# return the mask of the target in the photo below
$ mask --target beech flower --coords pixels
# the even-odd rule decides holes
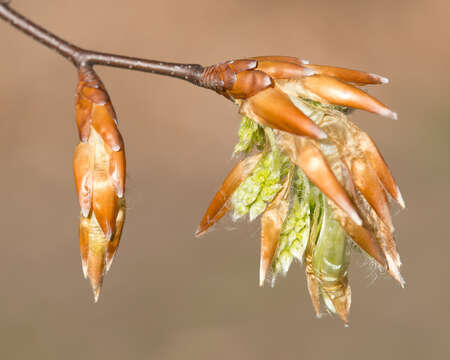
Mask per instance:
[[[351,292],[348,280],[348,269],[352,244],[356,245],[403,286],[404,282],[399,270],[401,264],[393,235],[394,230],[390,212],[390,204],[393,199],[404,207],[404,201],[391,173],[372,139],[348,119],[347,115],[351,109],[361,109],[393,119],[397,119],[397,114],[357,86],[388,83],[387,79],[378,75],[330,66],[313,65],[294,57],[276,56],[265,56],[226,62],[206,68],[200,81],[203,86],[212,88],[238,105],[242,120],[235,152],[247,155],[232,170],[213,199],[202,220],[196,235],[202,235],[232,208],[234,220],[249,214],[250,222],[261,214],[260,286],[271,275],[272,285],[279,274],[286,274],[295,259],[304,264],[309,290],[317,315],[321,314],[320,301],[330,313],[337,313],[346,323],[351,301]]]
[[[79,72],[79,81],[76,100],[76,118],[81,143],[76,148],[74,156],[74,172],[76,187],[81,209],[79,228],[80,246],[83,272],[85,277],[89,277],[94,293],[95,302],[98,300],[105,271],[109,270],[118,247],[125,218],[125,202],[124,197],[125,175],[125,157],[123,140],[118,130],[116,116],[108,95],[101,81],[91,68],[81,68]]]

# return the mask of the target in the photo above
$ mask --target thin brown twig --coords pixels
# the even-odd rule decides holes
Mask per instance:
[[[185,80],[197,86],[203,86],[200,80],[205,67],[198,64],[187,64],[173,63],[118,55],[83,49],[59,37],[28,19],[9,6],[10,0],[0,0],[0,17],[13,26],[32,38],[58,53],[73,63],[76,67],[100,65],[120,68],[173,77]]]

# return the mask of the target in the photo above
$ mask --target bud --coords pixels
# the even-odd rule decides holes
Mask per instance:
[[[310,64],[297,58],[280,56],[266,56],[227,62],[206,68],[201,81],[203,86],[212,88],[237,104],[243,117],[235,152],[247,154],[255,150],[257,154],[242,161],[253,159],[244,176],[230,175],[240,180],[227,187],[221,204],[227,203],[226,210],[234,208],[233,218],[237,219],[248,214],[250,221],[261,215],[261,242],[260,285],[271,275],[272,285],[279,274],[285,275],[295,261],[304,263],[309,291],[317,314],[321,314],[321,302],[328,312],[338,314],[346,323],[351,302],[351,291],[347,276],[352,242],[403,285],[404,281],[399,270],[401,264],[393,235],[394,229],[390,212],[391,200],[395,200],[404,208],[404,201],[392,175],[372,139],[346,118],[351,108],[364,110],[395,119],[398,115],[355,85],[386,84],[389,80],[379,75],[335,67]],[[207,213],[218,213],[211,225],[224,215],[215,204],[217,194]],[[228,177],[223,184],[230,183]]]
[[[118,130],[116,116],[108,95],[102,83],[93,69],[85,67],[80,69],[76,100],[76,119],[81,142],[76,148],[74,156],[74,170],[75,182],[81,209],[79,231],[82,266],[85,277],[89,277],[94,293],[95,302],[98,300],[105,271],[109,270],[119,244],[125,217],[125,202],[124,198],[125,176],[126,167],[123,140]]]

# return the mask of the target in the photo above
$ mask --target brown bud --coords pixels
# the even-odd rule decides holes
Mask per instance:
[[[77,91],[76,109],[80,138],[83,142],[76,147],[74,158],[74,176],[82,213],[79,226],[80,248],[84,275],[89,277],[94,293],[95,301],[97,301],[102,283],[105,269],[109,269],[118,246],[125,217],[125,209],[123,197],[124,193],[126,165],[122,138],[117,128],[117,123],[114,110],[104,87],[100,80],[93,70],[89,68],[81,68],[80,73],[80,80]]]

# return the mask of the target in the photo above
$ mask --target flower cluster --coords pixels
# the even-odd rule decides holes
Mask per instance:
[[[286,274],[294,259],[304,264],[309,290],[317,315],[321,314],[321,301],[329,312],[336,313],[346,322],[351,301],[351,292],[348,280],[348,268],[352,247],[358,247],[403,285],[399,269],[401,264],[393,236],[393,228],[390,211],[390,203],[393,198],[404,208],[404,203],[399,190],[385,162],[371,138],[348,119],[346,114],[352,109],[361,109],[394,119],[398,116],[377,100],[359,88],[358,85],[383,84],[389,82],[386,78],[373,74],[330,66],[313,65],[294,57],[268,56],[226,62],[206,68],[202,79],[204,86],[210,87],[236,103],[243,116],[235,152],[247,155],[231,171],[213,199],[202,220],[196,235],[202,235],[232,208],[234,220],[248,214],[251,221],[261,214],[261,239],[260,284],[271,274],[272,284],[278,274]]]

